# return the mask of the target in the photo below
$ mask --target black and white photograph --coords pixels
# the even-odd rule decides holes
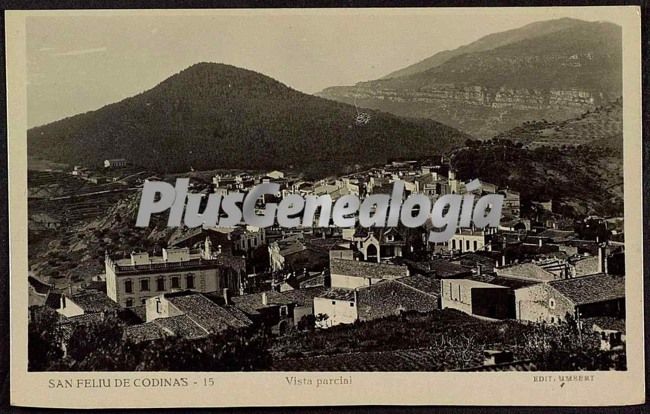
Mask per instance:
[[[630,231],[638,241],[641,230],[628,224],[627,180],[640,181],[640,170],[628,174],[628,145],[640,145],[641,135],[625,134],[624,113],[631,109],[624,82],[624,29],[618,14],[554,8],[531,13],[476,9],[472,13],[334,10],[327,12],[222,10],[211,13],[33,13],[24,17],[24,50],[26,166],[24,239],[27,270],[11,278],[27,280],[27,291],[11,291],[26,298],[26,373],[47,373],[49,392],[82,387],[71,373],[125,372],[284,373],[277,381],[297,394],[308,388],[330,393],[359,382],[356,373],[457,373],[469,384],[476,373],[528,372],[525,382],[553,382],[553,388],[606,385],[597,372],[626,372],[632,368],[627,341],[643,341],[642,325],[625,323],[631,313],[640,321],[643,309],[639,298],[630,305],[629,290],[641,291],[641,268],[630,266]],[[137,378],[142,387],[175,388],[198,386],[183,374]],[[109,387],[110,379],[95,379],[92,387]]]

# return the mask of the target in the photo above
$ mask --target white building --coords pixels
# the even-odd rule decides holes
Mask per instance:
[[[177,248],[163,249],[162,256],[151,256],[147,253],[132,253],[129,258],[114,260],[107,255],[105,261],[107,296],[123,307],[131,307],[143,305],[148,298],[168,292],[183,290],[191,290],[203,293],[210,292],[220,292],[225,288],[229,288],[236,293],[240,288],[240,272],[224,265],[219,255],[213,254],[211,243],[208,238],[205,244],[205,248],[198,251],[192,251],[188,248]]]

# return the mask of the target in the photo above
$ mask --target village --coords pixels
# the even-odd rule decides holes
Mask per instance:
[[[280,227],[258,228],[243,223],[229,227],[205,226],[178,229],[160,250],[135,249],[126,256],[104,251],[104,271],[90,282],[76,287],[52,286],[33,277],[30,298],[39,296],[29,314],[45,309],[57,313],[57,323],[67,334],[59,341],[63,354],[76,328],[100,323],[111,313],[125,323],[122,336],[124,343],[143,344],[177,337],[191,341],[257,327],[277,338],[340,329],[353,329],[360,324],[408,314],[457,313],[482,322],[514,322],[529,326],[573,326],[598,338],[601,351],[622,351],[625,346],[625,262],[621,220],[592,216],[573,221],[554,213],[552,200],[521,200],[519,191],[479,180],[481,188],[469,190],[442,156],[424,160],[401,160],[346,175],[319,180],[306,180],[299,174],[275,170],[266,172],[221,172],[213,175],[211,182],[190,181],[190,191],[204,195],[245,193],[258,183],[278,183],[280,192],[266,195],[258,202],[260,208],[294,194],[302,196],[329,195],[333,201],[348,194],[363,198],[375,194],[390,194],[395,180],[404,182],[404,196],[422,194],[434,201],[445,194],[504,195],[500,226],[481,229],[460,226],[446,243],[429,243],[430,222],[418,228],[394,227],[379,228],[320,226],[318,214],[312,223],[289,229]],[[77,180],[111,183],[127,165],[126,159],[106,160],[99,173],[90,173],[84,167],[76,167],[69,174]],[[508,349],[484,349],[484,361],[474,368],[535,369],[517,360]],[[139,191],[145,178],[156,177],[151,173],[129,173],[127,182],[112,192]]]

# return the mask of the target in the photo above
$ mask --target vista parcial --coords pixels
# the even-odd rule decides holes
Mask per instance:
[[[201,226],[235,226],[243,221],[248,225],[264,228],[275,224],[287,228],[319,226],[323,227],[334,226],[342,228],[354,227],[358,223],[363,227],[393,227],[401,224],[412,229],[430,223],[434,229],[429,232],[429,241],[437,243],[449,241],[458,227],[498,227],[504,198],[502,194],[488,194],[478,198],[473,192],[481,187],[477,179],[466,184],[467,194],[446,194],[433,201],[423,194],[411,194],[404,199],[404,182],[399,180],[394,182],[391,194],[371,194],[362,199],[355,195],[344,195],[334,202],[329,195],[311,195],[289,194],[278,203],[263,203],[263,195],[268,194],[279,194],[280,186],[276,183],[264,183],[254,186],[248,193],[236,192],[225,195],[210,194],[203,211],[199,211],[205,194],[188,193],[189,178],[178,178],[174,186],[163,181],[145,181],[136,222],[136,227],[148,227],[152,215],[169,210],[168,227],[179,227],[182,223],[191,228]]]

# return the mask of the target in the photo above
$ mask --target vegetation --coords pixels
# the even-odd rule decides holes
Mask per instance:
[[[539,370],[596,369],[625,369],[625,359],[616,354],[602,352],[598,348],[598,337],[593,332],[579,331],[574,322],[558,326],[539,324],[524,324],[514,321],[488,322],[455,311],[445,310],[425,314],[409,313],[398,316],[348,325],[340,325],[324,330],[297,333],[276,339],[272,350],[275,369],[310,369],[319,367],[323,370],[344,368],[350,370],[366,369],[383,370],[450,370],[474,367],[483,364],[483,351],[489,349],[507,350],[513,352],[516,361],[533,361]]]
[[[532,148],[540,146],[553,146],[565,149],[582,145],[607,148],[610,154],[622,158],[623,152],[622,99],[620,98],[605,105],[596,107],[593,111],[588,111],[576,117],[567,120],[552,122],[544,120],[538,121],[526,121],[522,125],[497,135],[494,139],[505,139],[520,143]]]
[[[495,139],[484,141],[468,141],[466,146],[453,152],[450,163],[458,171],[458,179],[467,180],[478,177],[485,181],[520,192],[524,208],[530,208],[530,201],[546,201],[553,200],[553,207],[555,211],[569,217],[580,217],[590,214],[597,214],[607,216],[621,216],[623,211],[623,176],[622,159],[611,155],[611,151],[601,147],[584,146],[559,148],[542,146],[534,149],[522,148],[522,144],[503,139]]]
[[[269,367],[271,362],[268,350],[268,334],[256,330],[238,332],[228,331],[202,339],[190,340],[173,337],[136,344],[123,339],[124,322],[114,316],[108,316],[102,320],[88,325],[79,325],[71,329],[56,323],[57,315],[42,309],[33,313],[37,316],[29,323],[29,371],[36,371],[168,371],[228,371],[263,370]],[[66,355],[61,350],[60,343],[65,343]]]
[[[222,64],[199,63],[166,80],[151,90],[100,109],[28,130],[28,155],[71,164],[95,165],[107,158],[120,157],[162,173],[217,168],[285,169],[290,166],[316,177],[353,169],[356,164],[384,163],[390,157],[417,157],[448,150],[467,137],[463,133],[433,121],[412,122],[390,115],[371,111],[371,121],[361,126],[355,122],[357,110],[351,106],[300,93],[270,78],[254,72]]]

